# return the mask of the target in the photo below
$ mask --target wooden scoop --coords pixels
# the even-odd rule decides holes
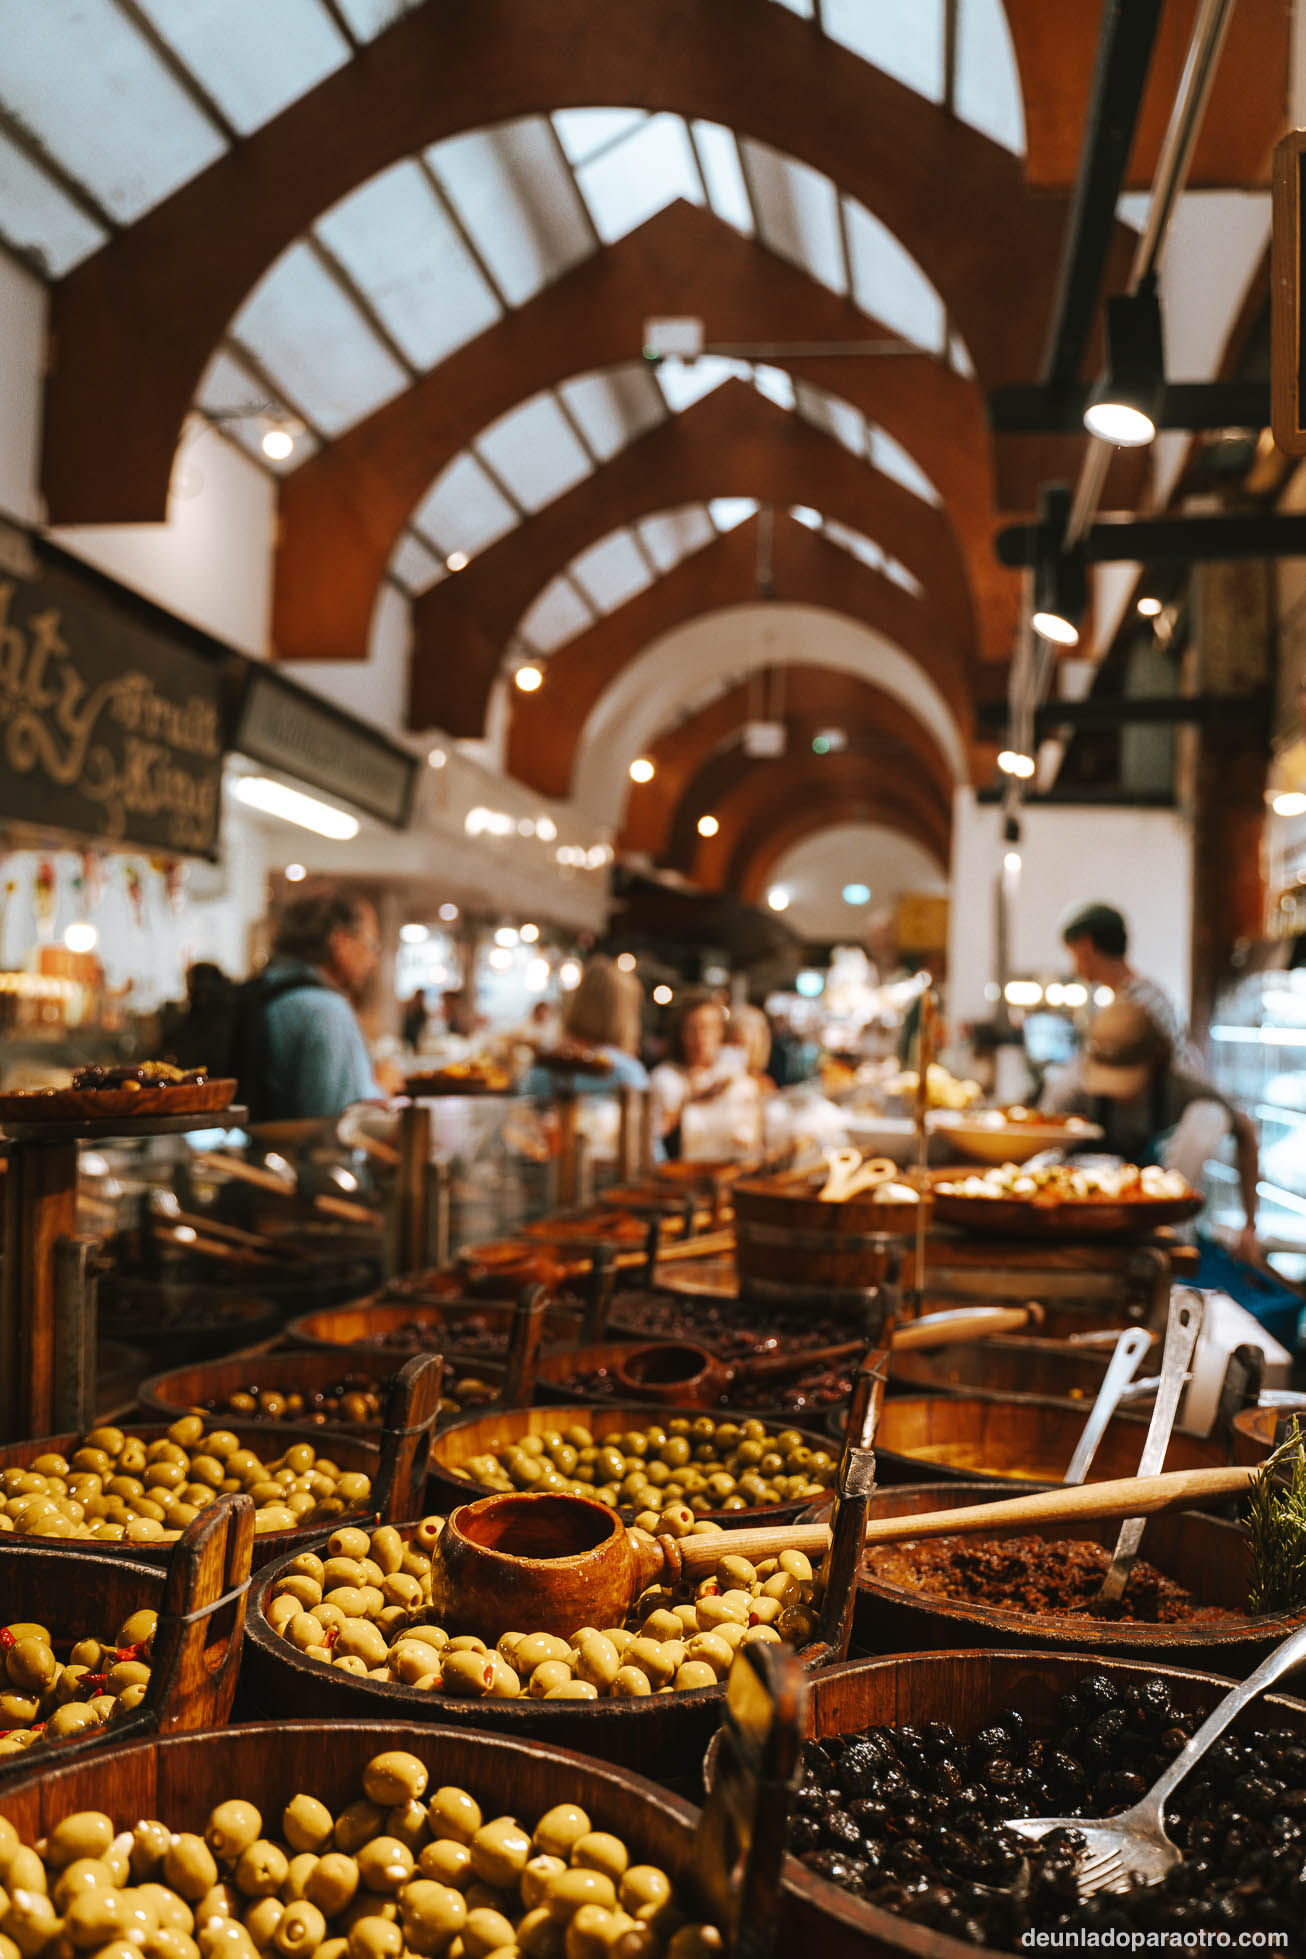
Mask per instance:
[[[432,1553],[432,1619],[450,1630],[475,1630],[483,1639],[526,1628],[569,1637],[581,1625],[621,1625],[635,1599],[652,1583],[673,1584],[709,1576],[726,1553],[758,1561],[792,1549],[820,1559],[832,1543],[828,1524],[768,1526],[656,1539],[627,1529],[613,1510],[589,1497],[527,1492],[488,1496],[452,1511]],[[980,1533],[1031,1524],[1135,1516],[1245,1493],[1260,1470],[1253,1466],[1186,1471],[1058,1489],[953,1510],[872,1520],[865,1530],[865,1545],[935,1536]]]

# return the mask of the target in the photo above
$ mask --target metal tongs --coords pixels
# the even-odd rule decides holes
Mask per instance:
[[[1129,1387],[1136,1369],[1150,1345],[1151,1335],[1145,1328],[1128,1328],[1120,1334],[1094,1404],[1063,1480],[1072,1485],[1084,1483],[1106,1428]]]

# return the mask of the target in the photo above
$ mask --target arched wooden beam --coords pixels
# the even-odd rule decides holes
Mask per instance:
[[[1288,93],[1291,11],[1277,4],[1235,7],[1221,52],[1209,105],[1203,117],[1188,180],[1192,188],[1248,188],[1269,183],[1269,154],[1283,127],[1283,109]],[[1074,183],[1103,7],[1080,5],[1049,6],[1046,0],[1004,0],[1021,80],[1026,125],[1027,173],[1030,185],[1063,188]],[[1131,188],[1148,189],[1153,182],[1160,143],[1182,74],[1198,0],[1169,0],[1161,19],[1126,179]]]
[[[621,852],[643,852],[657,858],[668,849],[673,831],[691,834],[703,809],[686,806],[685,796],[696,775],[713,755],[737,746],[744,724],[759,715],[759,675],[724,692],[711,703],[645,747],[657,773],[649,784],[632,785],[617,846]],[[776,669],[768,679],[788,707],[795,746],[801,746],[823,727],[836,727],[854,738],[874,735],[921,771],[947,808],[955,785],[949,765],[932,733],[902,702],[865,679],[840,670],[811,666],[793,666]]]
[[[430,0],[407,13],[348,63],[94,254],[55,287],[52,310],[53,362],[46,400],[42,484],[52,523],[161,521],[180,428],[206,365],[227,324],[267,267],[328,208],[379,171],[445,137],[507,118],[577,106],[640,104],[730,126],[822,170],[877,214],[918,259],[963,335],[985,388],[1033,373],[1059,260],[1069,198],[1029,192],[1017,157],[777,7],[746,0],[660,0],[656,6],[615,9],[604,0]],[[1109,287],[1124,283],[1130,234],[1120,226]]]
[[[761,397],[750,385],[734,380],[627,446],[601,468],[414,602],[409,725],[439,727],[457,738],[481,735],[489,693],[509,639],[534,598],[583,550],[611,530],[678,503],[739,495],[786,506],[819,497],[823,512],[863,532],[910,570],[925,590],[920,604],[949,641],[974,651],[974,623],[970,591],[954,535],[940,512],[849,453],[835,440]]]
[[[843,823],[863,821],[883,825],[923,846],[946,876],[949,869],[949,858],[907,824],[907,820],[876,807],[870,797],[838,793],[805,803],[778,820],[768,817],[755,835],[742,839],[736,853],[735,890],[747,903],[762,904],[774,868],[788,852],[810,836]]]
[[[649,644],[693,618],[753,596],[757,550],[756,520],[751,520],[709,544],[554,653],[548,660],[544,685],[531,696],[512,690],[506,760],[509,773],[546,795],[563,799],[573,793],[573,767],[583,728],[602,694]],[[824,606],[871,627],[915,659],[951,705],[964,736],[971,734],[974,713],[964,649],[936,629],[923,605],[901,587],[786,515],[776,514],[772,538],[772,571],[778,598]]]
[[[874,798],[883,812],[893,811],[936,856],[946,860],[950,848],[951,810],[941,810],[936,796],[908,764],[850,748],[824,757],[794,750],[775,760],[753,761],[736,752],[711,760],[691,785],[686,797],[696,811],[708,808],[718,817],[719,832],[708,840],[693,834],[680,850],[675,839],[667,861],[703,888],[737,890],[738,851],[745,842],[750,850],[768,827],[787,819],[796,807],[815,806],[820,799],[849,794]]]
[[[540,293],[296,469],[282,482],[272,636],[278,658],[361,658],[381,579],[404,525],[441,470],[487,426],[531,395],[576,374],[628,362],[641,344],[648,310],[701,315],[716,343],[860,339],[889,331],[800,271],[698,207],[677,202]],[[791,362],[792,373],[845,398],[901,442],[935,483],[965,558],[979,616],[982,657],[1006,659],[1019,606],[1020,579],[998,565],[992,539],[1000,521],[995,498],[993,444],[977,385],[923,353],[882,359],[825,357]],[[1059,474],[1072,474],[1078,446],[1062,443]]]

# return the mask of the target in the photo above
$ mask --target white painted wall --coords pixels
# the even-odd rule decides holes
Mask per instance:
[[[769,875],[768,884],[781,886],[791,894],[784,921],[805,938],[820,941],[844,941],[861,938],[873,916],[909,893],[940,892],[948,889],[944,872],[931,855],[915,842],[877,824],[839,824],[808,837],[778,859]],[[857,882],[870,887],[871,898],[864,907],[849,906],[842,898],[843,887]]]
[[[39,517],[37,491],[40,420],[40,386],[47,313],[45,288],[25,269],[0,249],[0,514],[29,524]]]
[[[1167,988],[1186,1016],[1189,1007],[1192,921],[1192,842],[1188,821],[1171,811],[1035,806],[1022,811],[1021,868],[1014,880],[1009,967],[1013,976],[1066,977],[1071,968],[1057,928],[1070,907],[1099,898],[1123,912],[1130,929],[1129,963]],[[978,805],[972,791],[961,789],[955,799],[949,959],[950,1015],[955,1023],[982,1018],[992,1011],[984,989],[995,973],[995,884],[1003,861],[1002,812],[994,805]]]
[[[409,652],[411,644],[411,612],[408,602],[394,586],[384,583],[372,616],[367,660],[360,661],[279,662],[278,670],[359,718],[379,726],[398,739],[406,739]]]

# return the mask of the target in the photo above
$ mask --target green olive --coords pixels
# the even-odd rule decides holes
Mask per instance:
[[[470,1841],[471,1864],[474,1875],[485,1883],[502,1890],[516,1884],[531,1855],[532,1845],[531,1838],[512,1817],[504,1816],[482,1825]]]
[[[338,1851],[328,1851],[321,1856],[304,1889],[306,1898],[315,1905],[330,1919],[346,1909],[354,1899],[359,1886],[358,1868],[353,1858]]]
[[[200,1900],[217,1881],[218,1871],[214,1858],[204,1839],[196,1835],[184,1833],[176,1837],[163,1858],[162,1875],[165,1882],[182,1897],[188,1900]]]
[[[469,1845],[483,1823],[482,1812],[472,1797],[465,1791],[456,1787],[442,1787],[435,1792],[428,1805],[428,1819],[433,1836],[450,1838]]]
[[[261,1814],[250,1802],[231,1800],[217,1806],[210,1814],[205,1831],[205,1838],[216,1859],[223,1863],[235,1862],[246,1849],[260,1837],[263,1827]]]
[[[468,1845],[449,1836],[444,1836],[424,1847],[418,1859],[418,1867],[423,1877],[461,1891],[473,1881],[470,1852]]]
[[[483,1959],[505,1947],[515,1949],[516,1941],[514,1925],[504,1914],[492,1908],[480,1908],[468,1912],[461,1934],[465,1959]]]
[[[112,1821],[105,1813],[96,1811],[81,1811],[62,1820],[49,1835],[44,1860],[59,1869],[81,1859],[101,1859],[112,1843],[115,1835]]]
[[[293,1849],[303,1852],[320,1852],[331,1840],[334,1825],[331,1815],[323,1803],[306,1794],[300,1793],[295,1795],[283,1811],[282,1826],[285,1839]]]
[[[359,1800],[342,1811],[335,1824],[334,1839],[336,1848],[350,1855],[356,1855],[359,1848],[377,1834],[383,1822],[384,1812],[380,1806],[367,1800]]]
[[[671,1883],[665,1872],[658,1867],[650,1865],[632,1865],[625,1871],[620,1883],[619,1900],[622,1909],[634,1915],[649,1907],[660,1907],[670,1900],[672,1893]]]
[[[619,1838],[606,1832],[589,1832],[576,1841],[572,1848],[571,1859],[574,1867],[591,1869],[605,1874],[616,1886],[629,1865],[629,1856],[625,1846]]]
[[[605,1910],[614,1909],[616,1902],[616,1890],[611,1878],[599,1870],[571,1868],[560,1873],[546,1888],[544,1902],[552,1917],[560,1923],[568,1923],[583,1906],[597,1906]]]
[[[326,1935],[326,1920],[321,1911],[304,1898],[287,1906],[278,1925],[274,1941],[279,1951],[289,1959],[303,1959],[303,1955],[314,1953]]]
[[[242,1921],[259,1951],[263,1952],[272,1945],[285,1913],[285,1906],[278,1897],[267,1895],[255,1900],[244,1912]]]
[[[237,1860],[232,1881],[245,1897],[267,1897],[279,1892],[288,1872],[288,1859],[279,1845],[263,1838],[249,1844]]]
[[[415,1863],[410,1848],[396,1837],[378,1836],[360,1847],[356,1857],[361,1883],[370,1892],[393,1896],[412,1875]]]
[[[573,1845],[591,1831],[592,1825],[586,1812],[574,1804],[564,1803],[553,1807],[537,1822],[532,1839],[537,1851],[556,1856],[568,1863]]]
[[[355,1921],[348,1934],[348,1948],[350,1959],[398,1959],[403,1949],[403,1935],[399,1926],[390,1920],[377,1916],[365,1916]]]

